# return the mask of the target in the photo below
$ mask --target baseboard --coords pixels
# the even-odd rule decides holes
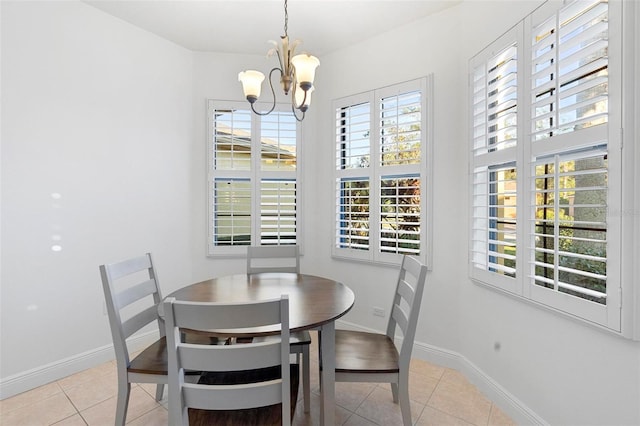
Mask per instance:
[[[0,380],[0,400],[5,399],[18,394],[52,382],[87,369],[92,368],[108,361],[115,359],[114,349],[112,344],[110,344],[67,358],[30,370],[7,377]],[[130,350],[135,351],[144,348],[158,338],[157,330],[135,336],[129,339]]]
[[[461,354],[421,342],[415,342],[412,354],[415,358],[421,359],[442,366],[454,369],[459,371],[486,396],[490,399],[519,425],[545,425],[549,424],[526,405],[465,357]],[[374,330],[341,320],[337,320],[337,328],[370,332],[381,332],[378,330]]]

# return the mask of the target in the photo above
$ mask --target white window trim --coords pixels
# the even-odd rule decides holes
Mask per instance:
[[[607,248],[607,306],[600,306],[575,297],[552,295],[530,282],[531,278],[529,249],[534,246],[527,224],[531,218],[530,198],[533,194],[529,187],[531,183],[530,161],[535,151],[541,149],[530,144],[529,120],[531,100],[531,64],[528,44],[523,55],[519,54],[526,43],[530,43],[530,32],[533,25],[553,15],[565,3],[559,2],[547,2],[486,49],[470,60],[470,91],[472,91],[473,68],[485,58],[490,58],[492,48],[496,52],[507,45],[506,39],[518,42],[518,57],[527,59],[518,61],[518,144],[517,149],[518,225],[517,264],[516,280],[473,268],[471,245],[469,251],[469,275],[473,282],[510,295],[544,309],[554,311],[604,330],[629,338],[640,340],[640,326],[637,321],[640,310],[640,289],[634,282],[638,277],[638,267],[632,253],[638,253],[637,242],[635,250],[631,241],[633,234],[622,229],[635,229],[637,239],[639,219],[633,215],[625,215],[623,206],[638,205],[640,197],[624,182],[638,181],[633,155],[633,147],[622,145],[622,129],[626,127],[625,137],[639,126],[634,116],[640,96],[638,92],[625,94],[624,87],[633,87],[633,76],[638,64],[638,55],[633,49],[632,32],[625,33],[621,30],[623,18],[627,28],[640,21],[640,12],[638,6],[626,2],[609,1],[609,122],[591,129],[595,132],[604,132],[608,147],[609,177],[608,196],[607,237],[614,240]],[[473,155],[473,145],[471,145],[469,161],[470,188],[473,188],[473,169],[479,162]],[[470,130],[473,135],[473,111],[470,111]],[[470,191],[470,206],[474,205]],[[474,218],[470,217],[469,229]]]
[[[381,98],[417,90],[421,90],[421,104],[423,128],[421,132],[421,161],[419,166],[414,168],[420,174],[421,184],[421,216],[420,255],[416,256],[431,270],[432,264],[433,230],[433,163],[433,74],[421,78],[337,99],[332,102],[331,127],[335,136],[335,111],[339,108],[366,102],[370,104],[371,124],[370,133],[370,166],[364,174],[362,169],[336,170],[335,143],[333,144],[332,157],[333,183],[331,187],[332,211],[335,211],[335,183],[339,178],[350,177],[368,177],[370,185],[369,213],[379,215],[380,177],[407,173],[407,166],[386,166],[382,172],[376,157],[380,149],[379,140],[375,135],[379,135],[379,102]],[[379,239],[379,217],[370,226],[370,237],[369,250],[360,250],[336,247],[335,241],[336,229],[336,217],[333,213],[331,218],[332,240],[332,257],[337,259],[379,264],[400,265],[402,255],[393,253],[382,253],[377,250]]]
[[[252,183],[251,211],[252,215],[251,226],[251,245],[260,245],[260,199],[259,195],[260,183],[262,179],[277,178],[294,178],[296,182],[296,240],[302,256],[304,247],[303,240],[303,199],[300,195],[302,184],[302,170],[303,147],[302,124],[296,120],[296,171],[260,171],[261,157],[260,147],[261,135],[259,116],[252,113],[251,170],[222,170],[218,171],[214,169],[215,151],[213,130],[214,126],[213,111],[217,109],[227,109],[250,110],[250,106],[246,102],[209,99],[207,103],[207,192],[206,196],[207,204],[207,228],[206,255],[213,258],[241,258],[246,256],[247,250],[247,245],[229,246],[214,246],[213,241],[214,232],[213,225],[213,190],[213,184],[216,177],[235,178],[249,178]],[[277,103],[274,111],[291,112],[289,104],[283,104]],[[262,109],[260,103],[256,103],[257,111],[269,109],[271,105],[266,105]]]

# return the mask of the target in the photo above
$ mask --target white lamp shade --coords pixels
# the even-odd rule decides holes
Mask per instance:
[[[311,83],[312,85],[315,77],[315,69],[319,66],[320,62],[316,57],[306,54],[295,55],[291,60],[291,62],[295,68],[296,78],[298,82]]]
[[[299,84],[297,84],[295,94],[295,98],[296,106],[300,107],[303,106],[302,103],[304,99],[304,106],[309,106],[310,104],[311,98],[311,94],[314,90],[314,87],[312,87],[308,90],[306,96],[306,100],[305,97],[305,93],[303,89],[302,90]]]
[[[263,81],[265,77],[263,73],[253,70],[249,70],[238,73],[238,79],[242,84],[245,97],[253,96],[257,98],[261,95],[261,86]]]

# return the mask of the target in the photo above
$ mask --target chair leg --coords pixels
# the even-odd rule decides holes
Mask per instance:
[[[398,393],[399,400],[402,416],[404,426],[412,426],[412,418],[410,404],[410,399],[408,389],[408,377],[403,379],[402,376],[396,386]]]
[[[156,401],[158,401],[158,402],[162,400],[164,392],[164,384],[158,384],[156,390]]]
[[[123,381],[119,381],[118,386],[117,402],[115,424],[117,426],[123,426],[125,425],[130,393],[131,387],[131,383],[123,383]]]
[[[310,356],[309,345],[303,345],[302,352],[302,364],[303,388],[304,410],[305,414],[310,412]]]
[[[391,388],[392,392],[393,402],[397,404],[399,401],[398,383],[391,383]]]

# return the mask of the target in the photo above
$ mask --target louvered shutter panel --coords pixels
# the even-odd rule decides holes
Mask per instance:
[[[405,176],[383,177],[380,186],[381,195],[380,200],[380,251],[389,253],[410,254],[420,254],[420,227],[421,223],[420,198],[421,181],[419,175],[407,175]]]
[[[540,158],[535,163],[535,284],[544,287],[603,304],[606,304],[607,258],[607,184],[608,178],[606,145],[571,153],[567,153]]]
[[[368,167],[370,162],[371,105],[367,102],[345,107],[336,108],[335,124],[336,132],[336,168],[338,170]]]
[[[261,156],[261,170],[265,171],[272,170],[276,171],[291,170],[295,170],[297,166],[297,142],[296,121],[294,116],[289,112],[279,112],[275,111],[270,114],[261,117],[260,121],[261,131],[261,142],[260,146]]]
[[[214,202],[213,211],[214,245],[221,246],[251,245],[251,183],[249,179],[234,179],[216,178],[214,182],[214,193],[213,198]]]
[[[213,132],[213,145],[214,167],[217,170],[250,170],[251,164],[251,137],[252,139],[251,111],[247,110],[215,110],[213,123],[214,127]]]
[[[577,1],[560,10],[556,15],[533,28],[532,38],[532,76],[531,80],[532,92],[532,141],[546,139],[555,135],[595,126],[608,122],[608,5],[606,1]]]
[[[336,221],[337,225],[336,230],[336,247],[363,250],[368,250],[370,241],[369,236],[370,192],[368,179],[352,179],[345,178],[337,180],[336,195],[337,202]]]
[[[421,97],[421,91],[413,91],[383,98],[380,102],[380,148],[381,152],[380,165],[387,166],[405,164],[420,164],[421,158]]]
[[[517,136],[517,49],[515,42],[473,70],[473,147],[475,156],[516,146]]]
[[[263,179],[261,183],[260,206],[260,245],[277,245],[296,244],[297,227],[296,206],[296,201],[297,193],[295,180],[273,179]]]

